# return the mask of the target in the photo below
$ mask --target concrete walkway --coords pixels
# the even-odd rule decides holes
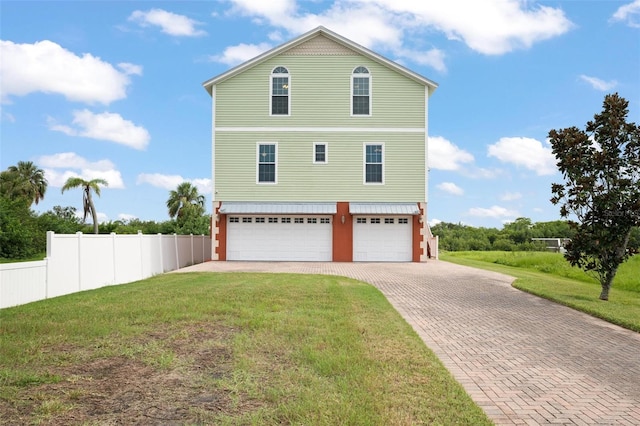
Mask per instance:
[[[180,272],[199,271],[229,272],[234,271],[330,274],[351,277],[375,285],[414,329],[477,403],[496,424],[640,425],[640,335],[562,306],[511,288],[513,277],[439,261],[424,263],[303,263],[209,262],[180,270]]]

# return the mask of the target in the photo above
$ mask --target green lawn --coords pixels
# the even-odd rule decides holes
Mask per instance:
[[[441,253],[440,258],[446,261],[504,273],[518,278],[513,285],[517,288],[566,305],[630,329],[640,332],[640,273],[640,256],[633,257],[627,262],[621,265],[615,279],[607,302],[599,300],[600,286],[597,280],[577,268],[571,267],[561,254],[538,252],[491,252],[475,251],[473,252],[453,252]]]
[[[9,424],[51,423],[60,424],[150,423],[193,424],[405,425],[422,424],[491,424],[487,417],[377,289],[370,285],[343,277],[285,274],[232,273],[165,274],[144,281],[70,295],[0,311],[0,417]]]

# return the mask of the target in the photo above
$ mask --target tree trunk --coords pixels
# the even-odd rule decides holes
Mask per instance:
[[[608,301],[610,287],[611,287],[610,283],[602,283],[601,287],[602,289],[599,299],[604,301]]]
[[[630,239],[631,231],[631,227],[624,238],[623,243],[618,247],[614,256],[614,263],[611,268],[606,274],[601,282],[601,286],[602,290],[599,299],[604,301],[608,301],[609,295],[609,291],[612,285],[613,280],[616,274],[620,264],[623,262],[624,254],[626,251],[627,246]]]
[[[88,194],[88,202],[89,206],[92,216],[93,222],[94,234],[98,234],[99,232],[99,228],[97,216],[97,213],[90,194]]]

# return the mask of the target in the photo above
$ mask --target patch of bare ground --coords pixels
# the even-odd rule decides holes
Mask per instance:
[[[83,363],[48,370],[62,379],[58,382],[23,388],[9,406],[0,402],[1,424],[71,425],[78,424],[118,425],[127,424],[174,425],[207,423],[218,414],[232,415],[258,408],[259,403],[220,387],[218,381],[229,375],[232,369],[232,355],[231,342],[235,331],[231,327],[211,324],[186,324],[152,332],[126,343],[132,347],[142,348],[132,354],[93,358],[90,353],[81,358],[90,360]]]

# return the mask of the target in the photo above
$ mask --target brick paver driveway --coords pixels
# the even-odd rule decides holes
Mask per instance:
[[[514,289],[510,285],[512,277],[440,261],[424,263],[297,263],[211,262],[186,268],[180,271],[241,271],[333,274],[355,278],[375,285],[436,354],[477,403],[496,424],[577,424],[640,425],[640,335],[570,309]]]

